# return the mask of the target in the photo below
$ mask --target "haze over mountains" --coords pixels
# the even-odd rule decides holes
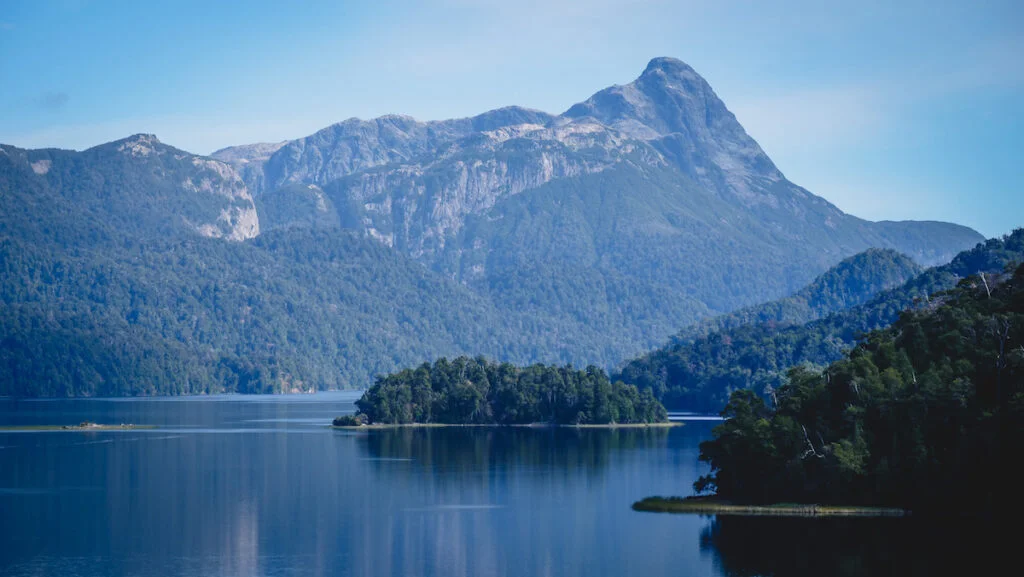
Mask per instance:
[[[786,179],[697,73],[679,60],[657,57],[632,84],[605,89],[558,116],[511,106],[464,119],[424,122],[401,116],[347,120],[295,141],[232,147],[203,158],[160,143],[153,135],[138,135],[81,152],[0,147],[0,235],[4,349],[0,394],[115,394],[367,386],[372,375],[444,355],[483,354],[515,362],[567,362],[613,366],[656,345],[701,318],[790,294],[842,259],[870,248],[895,249],[923,265],[942,263],[984,239],[970,228],[939,222],[870,222],[851,216]]]

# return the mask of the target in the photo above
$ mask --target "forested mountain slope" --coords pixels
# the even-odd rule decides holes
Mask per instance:
[[[697,338],[689,338],[685,335],[678,341],[627,363],[614,377],[643,388],[650,387],[668,408],[710,412],[717,412],[725,403],[732,391],[749,388],[761,394],[767,386],[777,387],[784,383],[787,369],[802,363],[824,365],[839,359],[865,332],[886,327],[895,321],[903,310],[928,305],[929,294],[954,287],[961,278],[980,273],[1002,273],[1006,267],[1024,262],[1024,229],[1018,229],[1006,237],[990,240],[958,255],[949,264],[928,269],[899,287],[885,291],[861,305],[836,312],[805,324],[781,325],[777,323],[746,324],[712,332]]]
[[[24,151],[4,146],[0,155],[0,366],[0,394],[60,396],[83,395],[169,394],[226,391],[257,392],[364,386],[376,375],[446,354],[480,352],[512,360],[581,361],[580,349],[599,349],[608,340],[589,327],[501,311],[486,299],[377,242],[338,228],[323,230],[284,226],[243,242],[227,242],[238,229],[224,216],[239,206],[251,211],[254,203],[228,166],[168,147],[144,136],[92,151]],[[291,202],[265,212],[286,223]],[[269,206],[272,196],[261,196],[256,205]],[[175,206],[181,201],[190,205],[184,216]],[[571,344],[562,335],[577,335]]]
[[[888,505],[910,508],[916,511],[997,515],[1017,512],[1023,501],[1013,473],[1022,454],[1024,434],[1024,264],[1003,273],[962,279],[954,290],[933,295],[925,307],[905,312],[890,328],[868,334],[863,343],[820,372],[799,368],[790,373],[789,383],[776,391],[769,405],[752,390],[734,393],[723,413],[729,419],[715,430],[715,438],[701,445],[702,459],[709,461],[713,472],[695,485],[699,489],[715,489],[720,497],[734,501],[764,503],[783,502]]]
[[[714,332],[749,324],[773,324],[778,325],[801,324],[823,317],[830,313],[858,306],[884,290],[895,288],[921,273],[924,269],[908,257],[891,249],[871,249],[843,260],[797,292],[781,299],[743,308],[728,314],[713,317],[686,328],[674,337],[674,342],[683,343]]]

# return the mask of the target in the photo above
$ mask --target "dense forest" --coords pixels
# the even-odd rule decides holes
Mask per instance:
[[[0,342],[0,395],[87,396],[196,393],[230,391],[258,393],[297,389],[358,387],[378,374],[417,362],[427,355],[469,348],[471,341],[483,350],[521,359],[539,343],[485,330],[502,323],[488,303],[378,243],[349,233],[298,230],[270,232],[244,244],[202,238],[128,243],[102,251],[65,251],[0,237]]]
[[[872,248],[843,260],[794,294],[780,299],[742,308],[734,312],[705,319],[681,330],[673,339],[676,343],[690,342],[704,336],[745,325],[756,325],[765,324],[777,326],[804,324],[823,317],[831,313],[851,308],[865,303],[884,291],[898,287],[922,273],[924,269],[907,256],[894,250]]]
[[[905,309],[929,307],[929,294],[954,287],[959,279],[981,272],[1000,273],[1009,265],[1024,261],[1024,229],[1018,229],[1008,236],[990,240],[958,255],[948,264],[928,269],[899,287],[884,291],[861,305],[832,313],[820,319],[803,324],[764,322],[734,326],[699,336],[685,330],[673,343],[625,364],[612,378],[654,390],[656,397],[669,409],[716,412],[726,403],[734,390],[749,389],[762,393],[769,387],[778,387],[786,382],[786,373],[791,367],[806,363],[821,367],[837,360],[867,332],[889,326]],[[771,310],[784,307],[767,305],[753,310]],[[724,326],[735,324],[728,320]]]
[[[1024,452],[1024,264],[1003,274],[964,278],[955,289],[934,295],[924,307],[903,313],[890,328],[872,332],[851,353],[820,371],[798,366],[790,371],[788,383],[772,392],[769,402],[747,388],[733,393],[722,414],[727,420],[714,430],[714,438],[701,444],[701,458],[711,464],[711,473],[694,484],[697,491],[714,490],[721,498],[750,503],[797,502],[891,505],[921,510],[964,510],[992,512],[1022,504],[1013,472]]]
[[[382,377],[355,403],[366,422],[376,424],[430,423],[459,424],[615,424],[666,422],[667,414],[663,406],[655,400],[649,390],[642,393],[635,387],[611,381],[603,370],[592,366],[580,371],[570,366],[549,366],[538,364],[520,368],[507,363],[497,363],[481,358],[460,357],[451,361],[443,359]]]

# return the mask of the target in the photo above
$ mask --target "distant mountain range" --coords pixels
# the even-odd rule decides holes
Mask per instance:
[[[611,367],[656,345],[698,320],[793,293],[844,258],[871,248],[898,250],[923,265],[939,264],[984,239],[970,228],[939,222],[869,222],[851,216],[787,180],[695,71],[676,59],[657,58],[632,83],[602,91],[558,116],[513,106],[458,120],[421,122],[402,116],[346,120],[299,140],[227,148],[205,158],[162,144],[153,135],[138,135],[81,152],[0,147],[0,303],[0,340],[0,394],[93,395],[237,390],[254,391],[366,386],[373,375],[444,355],[481,354],[516,362],[568,362]]]

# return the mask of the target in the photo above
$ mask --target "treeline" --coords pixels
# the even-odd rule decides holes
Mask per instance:
[[[933,296],[926,307],[904,313],[891,328],[873,332],[846,357],[821,371],[796,368],[789,373],[789,382],[772,393],[770,402],[750,390],[735,391],[722,414],[729,419],[714,430],[714,439],[701,444],[701,458],[711,464],[711,473],[694,484],[698,491],[715,490],[721,498],[751,503],[796,502],[890,505],[922,510],[962,510],[994,512],[1023,504],[1013,473],[1024,451],[1024,265],[1008,273],[965,279],[953,290]]]
[[[867,332],[890,326],[905,309],[929,306],[929,294],[953,288],[960,279],[981,272],[1000,273],[1009,265],[1024,262],[1024,229],[1018,229],[1008,236],[990,240],[958,255],[949,264],[928,269],[897,288],[885,291],[861,305],[836,312],[807,324],[790,324],[769,322],[736,326],[697,337],[688,337],[684,332],[676,342],[627,363],[613,377],[643,389],[650,388],[664,405],[671,409],[716,412],[727,403],[733,391],[747,389],[763,394],[769,387],[778,388],[786,382],[788,369],[806,363],[821,367],[839,359]]]
[[[569,366],[532,365],[520,368],[508,363],[497,363],[481,358],[460,357],[451,361],[444,358],[377,379],[376,383],[355,404],[367,422],[379,424],[428,423],[463,424],[617,424],[662,422],[667,420],[667,412],[649,391],[641,392],[635,387],[611,381],[603,370],[592,366],[582,371]]]

